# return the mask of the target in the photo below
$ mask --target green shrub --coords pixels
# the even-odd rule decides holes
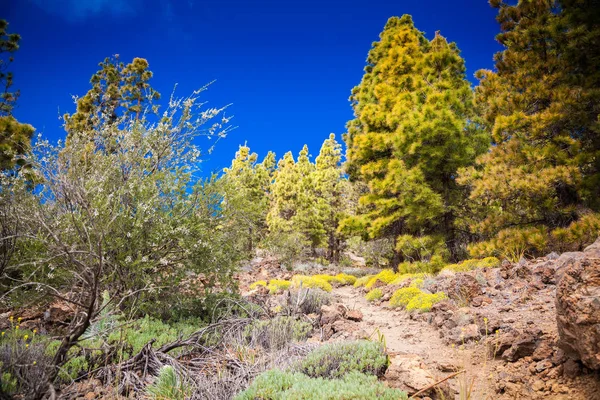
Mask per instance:
[[[327,292],[332,292],[332,285],[328,282],[322,278],[319,278],[314,276],[296,275],[292,276],[291,285],[297,288],[301,287],[306,288],[318,288],[323,290]]]
[[[425,279],[419,278],[412,280],[410,284],[410,287],[415,287],[420,289],[423,286],[424,280]]]
[[[382,376],[387,368],[388,359],[383,347],[380,343],[365,341],[355,341],[351,342],[342,342],[327,344],[320,347],[314,350],[310,353],[294,369],[310,377],[316,378],[320,377],[329,379],[340,378],[353,371],[378,376]]]
[[[448,298],[444,292],[439,292],[434,294],[426,293],[422,293],[414,297],[410,300],[406,306],[406,310],[409,311],[427,312],[430,311],[433,305]]]
[[[323,399],[332,400],[368,400],[372,399],[393,400],[407,400],[406,394],[400,390],[388,388],[375,377],[362,374],[355,371],[348,373],[343,379],[335,379],[311,378],[300,373],[286,372],[278,370],[270,370],[258,376],[248,389],[236,396],[236,400],[319,400]]]
[[[185,384],[177,375],[172,366],[165,366],[160,369],[159,374],[154,383],[146,388],[146,394],[150,399],[159,400],[184,400],[190,396],[192,392],[191,386]]]
[[[394,280],[393,280],[388,284],[393,285],[399,285],[409,279],[423,279],[429,276],[428,274],[424,273],[405,273],[401,274],[397,274]]]
[[[370,291],[366,294],[365,299],[370,302],[373,301],[381,299],[383,296],[383,292],[378,288],[377,288]]]
[[[289,302],[287,307],[289,307],[288,312],[299,311],[303,313],[303,314],[320,313],[321,307],[330,303],[331,301],[331,295],[323,290],[317,288],[313,289],[307,288],[306,289],[292,290],[290,294]],[[299,306],[299,310],[294,308]]]
[[[554,229],[551,233],[553,241],[553,249],[560,251],[582,251],[586,245],[593,243],[600,235],[600,214],[588,214],[583,216],[578,220],[573,222],[567,227]]]
[[[307,340],[312,331],[312,325],[307,322],[298,320],[292,317],[286,316],[278,316],[272,319],[255,321],[246,327],[244,333],[247,342],[251,345],[258,345],[268,350],[275,350],[282,349],[290,343]]]
[[[468,249],[471,256],[476,257],[498,256],[509,260],[515,262],[519,261],[522,257],[541,255],[547,248],[549,236],[547,228],[543,227],[511,228],[505,229],[501,231],[491,240],[468,245]]]
[[[419,295],[423,293],[420,289],[413,287],[407,287],[396,290],[390,299],[390,306],[394,307],[398,307],[405,306],[409,303],[412,298]]]

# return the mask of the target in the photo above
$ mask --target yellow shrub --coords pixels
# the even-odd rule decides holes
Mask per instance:
[[[259,287],[260,286],[266,287],[267,286],[267,282],[263,280],[259,280],[261,281],[257,281],[251,284],[249,287],[250,290],[253,290]]]
[[[290,287],[291,283],[290,281],[284,280],[272,279],[274,280],[270,280],[268,285],[267,286],[270,292],[270,294],[274,294],[287,289]]]
[[[356,280],[353,285],[355,287],[360,287],[366,285],[369,281],[374,275],[367,275],[362,277],[361,277]]]
[[[393,271],[389,269],[385,269],[380,272],[376,275],[371,277],[365,285],[366,289],[370,289],[371,288],[379,281],[384,282],[382,283],[388,284],[394,280],[397,276],[397,274],[393,272]]]
[[[474,257],[496,256],[496,255],[514,262],[519,261],[522,257],[529,256],[534,256],[538,254],[542,254],[547,248],[549,235],[546,227],[513,228],[505,229],[501,231],[492,240],[472,244],[468,246],[469,253]]]
[[[381,299],[383,296],[383,292],[378,288],[377,288],[370,291],[366,294],[365,299],[370,302],[373,301]]]
[[[428,276],[428,274],[422,273],[408,273],[404,274],[397,274],[395,279],[388,284],[393,285],[398,285],[402,283],[408,279],[423,279]]]
[[[336,281],[340,282],[343,285],[352,285],[357,281],[357,277],[348,274],[342,273],[339,274],[335,276]]]
[[[409,311],[427,312],[430,311],[433,305],[446,299],[447,298],[446,294],[442,292],[439,292],[434,294],[422,293],[414,297],[410,300],[406,306],[406,310]]]
[[[304,288],[319,288],[327,292],[331,292],[332,288],[331,284],[322,278],[315,276],[310,276],[296,275],[292,277],[291,284],[294,287],[298,287],[302,286]]]
[[[600,235],[600,214],[588,214],[583,216],[578,220],[571,223],[568,227],[555,229],[551,232],[554,242],[553,247],[560,251],[564,251],[568,250],[575,251],[581,251],[585,246],[594,242]]]
[[[411,281],[410,286],[411,287],[421,288],[422,284],[423,286],[424,279],[420,278],[418,278]]]
[[[481,259],[471,259],[460,262],[462,263],[448,265],[443,269],[450,270],[456,272],[465,272],[473,270],[479,268],[494,268],[499,267],[501,263],[499,259],[495,257],[488,257]]]
[[[405,306],[409,303],[412,298],[424,293],[420,289],[413,287],[405,287],[407,288],[402,288],[394,292],[390,300],[390,306],[395,307]]]

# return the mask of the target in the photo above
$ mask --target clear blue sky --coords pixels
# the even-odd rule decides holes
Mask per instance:
[[[281,1],[213,0],[0,0],[0,17],[9,20],[9,31],[22,34],[21,49],[16,53],[14,65],[15,87],[21,89],[21,97],[15,115],[20,121],[32,124],[45,136],[54,141],[65,136],[57,116],[75,109],[70,95],[83,95],[88,90],[90,77],[97,69],[98,62],[113,54],[120,54],[122,60],[128,62],[134,57],[146,57],[154,74],[152,85],[167,98],[176,82],[181,95],[187,94],[211,81],[217,80],[204,97],[213,107],[233,103],[230,111],[238,128],[219,144],[202,166],[205,173],[227,166],[239,144],[246,142],[262,158],[268,150],[274,150],[279,158],[288,150],[298,153],[304,143],[315,157],[323,140],[333,131],[340,140],[346,123],[353,116],[348,100],[351,88],[360,82],[367,53],[389,17],[411,14],[417,27],[431,39],[437,30],[459,46],[466,61],[468,79],[475,83],[474,72],[482,68],[493,69],[493,56],[500,48],[494,37],[499,29],[495,19],[495,11],[483,0],[368,0],[285,0]]]

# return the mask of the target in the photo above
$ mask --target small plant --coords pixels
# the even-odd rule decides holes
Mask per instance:
[[[354,282],[353,286],[356,287],[360,287],[366,285],[370,280],[370,279],[374,277],[376,275],[366,275],[364,276],[359,278]]]
[[[331,301],[331,295],[328,293],[318,288],[314,289],[307,288],[305,289],[292,290],[288,299],[288,303],[286,306],[286,310],[288,314],[295,314],[296,312],[300,312],[304,314],[320,313],[321,307],[330,303]]]
[[[146,393],[150,399],[159,400],[184,400],[190,396],[192,392],[191,387],[178,377],[176,372],[172,366],[165,366],[160,369],[159,374],[154,383],[150,385],[146,388]]]
[[[488,257],[481,259],[471,259],[462,261],[461,263],[448,265],[443,269],[448,270],[455,272],[466,272],[474,270],[480,268],[495,268],[499,267],[501,263],[499,259],[495,257]]]
[[[263,280],[260,280],[253,283],[249,286],[249,289],[252,290],[256,289],[260,286],[265,287],[267,286],[267,282]]]
[[[393,281],[397,276],[397,274],[393,272],[393,271],[389,269],[385,269],[380,272],[376,275],[370,278],[366,284],[365,283],[365,287],[366,289],[370,289],[379,281],[380,281],[387,285],[388,284]]]
[[[406,306],[406,310],[409,311],[426,312],[430,311],[433,305],[446,299],[447,299],[447,295],[442,292],[435,293],[435,294],[426,293],[422,293],[414,297],[410,300]]]
[[[328,282],[322,278],[319,278],[315,276],[293,275],[291,282],[291,286],[297,288],[318,288],[327,292],[332,292],[332,285]]]
[[[354,342],[342,342],[324,345],[308,354],[305,359],[298,364],[295,369],[310,377],[316,378],[320,377],[329,379],[340,378],[351,372],[358,372],[378,376],[382,376],[387,368],[388,359],[383,346],[379,343],[368,341],[356,341]]]
[[[393,285],[399,285],[403,283],[409,279],[424,279],[429,276],[428,274],[424,273],[406,273],[402,274],[397,274],[397,276],[388,284]]]
[[[282,399],[291,400],[325,399],[332,400],[364,399],[407,400],[407,394],[397,389],[388,388],[375,377],[355,372],[350,372],[341,379],[311,378],[301,373],[286,372],[275,369],[266,372],[258,376],[249,388],[236,396],[234,400],[278,400]]]
[[[290,287],[291,283],[291,282],[286,280],[272,279],[274,280],[270,280],[268,285],[267,286],[268,289],[270,294],[275,294],[288,289]]]
[[[383,297],[383,293],[380,288],[375,288],[368,292],[366,296],[365,297],[366,300],[370,302],[378,300],[382,298]]]
[[[423,293],[420,289],[413,287],[405,287],[407,288],[402,288],[395,291],[390,299],[390,307],[405,307],[412,299],[412,298],[417,296]]]
[[[277,350],[286,347],[289,343],[303,341],[307,339],[312,331],[312,325],[307,322],[301,321],[289,316],[278,316],[272,319],[256,321],[246,327],[244,332],[244,336],[249,344],[254,345],[258,345],[268,350]]]

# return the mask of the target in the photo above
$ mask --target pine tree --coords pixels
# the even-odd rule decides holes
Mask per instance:
[[[107,123],[110,124],[117,120],[118,113],[130,113],[137,121],[145,106],[149,106],[149,102],[160,98],[160,94],[152,88],[148,82],[152,76],[148,62],[141,58],[134,58],[132,62],[126,65],[116,55],[106,59],[99,64],[100,69],[93,75],[90,81],[92,88],[82,97],[77,100],[77,110],[73,115],[64,114],[65,127],[69,136],[75,134],[83,134]]]
[[[0,20],[0,86],[3,86],[3,91],[0,95],[0,170],[5,170],[12,169],[24,163],[18,157],[28,152],[31,146],[31,139],[35,130],[31,125],[18,122],[12,115],[12,113],[19,95],[19,91],[12,92],[13,80],[13,73],[9,70],[10,65],[13,61],[13,53],[19,49],[20,35],[13,33],[7,33],[8,26],[8,22],[4,20]]]
[[[237,214],[235,220],[243,232],[247,232],[246,239],[246,251],[250,254],[259,241],[264,238],[267,229],[266,218],[269,207],[269,193],[275,170],[275,153],[269,152],[262,162],[258,164],[258,157],[256,153],[250,153],[250,148],[246,145],[240,146],[229,168],[224,169],[224,173],[221,180],[224,186],[225,198],[225,204]]]
[[[506,48],[495,56],[497,71],[477,71],[480,83],[476,91],[476,102],[486,127],[492,133],[493,145],[489,153],[482,155],[475,166],[462,171],[460,181],[472,187],[471,200],[481,208],[479,218],[474,221],[473,228],[490,238],[504,229],[529,229],[536,226],[553,228],[567,225],[578,218],[584,210],[598,210],[600,203],[600,45],[600,8],[592,1],[520,1],[514,6],[495,0],[491,4],[499,10],[497,19],[502,30],[496,39]]]
[[[319,155],[316,159],[316,167],[313,180],[315,185],[318,210],[320,219],[324,230],[327,242],[329,260],[334,263],[338,263],[340,256],[342,236],[338,230],[340,219],[347,213],[350,189],[348,180],[344,178],[341,167],[342,151],[341,146],[335,139],[333,132],[323,143]]]
[[[406,16],[390,18],[380,36],[380,41],[374,43],[369,53],[362,83],[353,89],[351,99],[356,118],[348,123],[348,132],[345,136],[348,149],[347,158],[347,169],[352,179],[364,180],[368,184],[369,193],[359,199],[363,209],[362,214],[345,221],[342,228],[348,230],[366,231],[371,238],[390,237],[397,241],[393,266],[403,259],[418,258],[428,260],[433,256],[446,257],[448,247],[455,255],[460,251],[456,233],[456,220],[462,206],[464,191],[455,181],[457,169],[471,164],[476,156],[487,149],[487,140],[475,123],[471,88],[465,77],[464,63],[455,44],[449,43],[438,32],[431,42],[415,28],[411,16]]]

